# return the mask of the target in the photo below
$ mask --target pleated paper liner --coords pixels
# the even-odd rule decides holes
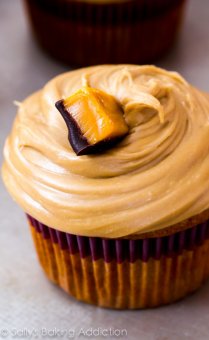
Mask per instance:
[[[133,309],[155,307],[173,302],[182,298],[198,289],[209,276],[209,221],[172,235],[158,238],[148,238],[135,240],[121,239],[107,239],[77,236],[62,232],[46,226],[27,215],[39,261],[49,279],[78,300],[104,307],[120,309]]]
[[[167,52],[172,45],[177,35],[181,21],[186,0],[133,0],[109,3],[101,3],[67,0],[25,0],[25,2],[34,34],[40,45],[52,56],[72,66],[83,66],[108,63],[136,63],[134,64],[154,62],[158,58]]]

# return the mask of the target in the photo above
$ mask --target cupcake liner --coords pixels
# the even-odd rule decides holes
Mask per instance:
[[[170,1],[164,0],[131,0],[123,2],[100,4],[81,1],[51,0],[25,0],[26,5],[34,33],[40,45],[54,57],[71,65],[84,66],[95,64],[112,63],[147,63],[155,60],[166,52],[172,44],[178,32],[186,0],[174,0]]]
[[[174,302],[199,288],[209,275],[209,264],[207,260],[209,253],[209,221],[183,231],[167,236],[156,238],[147,238],[135,240],[123,239],[106,239],[94,237],[78,236],[62,232],[44,225],[33,218],[27,215],[37,253],[41,264],[49,279],[57,284],[72,296],[82,301],[105,307],[123,309],[131,309],[153,307]]]
[[[170,0],[172,1],[164,0],[138,0],[114,1],[112,3],[92,2],[68,0],[30,0],[30,3],[32,3],[46,12],[63,19],[69,19],[77,22],[90,23],[94,25],[101,24],[110,24],[116,25],[119,23],[125,23],[127,18],[127,10],[130,11],[132,21],[138,21],[138,19],[145,19],[160,15],[177,6],[182,3],[182,0]]]

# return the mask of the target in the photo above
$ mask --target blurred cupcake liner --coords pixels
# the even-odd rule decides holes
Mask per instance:
[[[163,237],[132,240],[126,239],[107,239],[92,237],[77,236],[50,228],[27,215],[39,261],[49,279],[58,285],[69,294],[82,301],[104,307],[120,309],[131,309],[155,307],[173,302],[182,298],[198,289],[209,276],[209,221],[180,232]]]
[[[167,52],[172,45],[178,33],[183,14],[186,0],[173,0],[169,1],[165,0],[132,0],[104,3],[97,3],[89,1],[57,0],[24,0],[26,5],[33,31],[36,38],[40,45],[52,56],[62,61],[71,65],[82,66],[106,63],[147,63],[152,62]]]

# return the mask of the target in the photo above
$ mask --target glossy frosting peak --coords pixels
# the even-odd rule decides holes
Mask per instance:
[[[207,96],[190,85],[176,73],[170,72],[151,66],[120,65],[116,66],[107,65],[83,69],[63,74],[53,79],[40,91],[27,98],[20,106],[12,131],[7,140],[4,151],[3,179],[10,193],[26,212],[47,225],[64,231],[81,235],[107,237],[119,237],[158,230],[177,223],[200,213],[209,208],[209,101]],[[78,157],[73,151],[68,141],[67,128],[60,114],[55,107],[55,102],[69,96],[84,85],[100,89],[114,96],[123,106],[126,122],[129,126],[129,134],[124,140],[105,153],[99,155],[83,156]]]

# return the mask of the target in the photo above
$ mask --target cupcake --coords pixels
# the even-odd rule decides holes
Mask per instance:
[[[149,63],[154,61],[168,51],[174,42],[179,31],[186,0],[116,0],[25,0],[25,3],[33,33],[40,46],[52,56],[65,63],[76,66],[82,66],[109,63]]]
[[[104,307],[123,309],[131,309],[153,307],[174,302],[197,290],[209,276],[209,176],[209,97],[189,84],[177,73],[150,66],[122,65],[105,65],[81,69],[63,74],[53,79],[40,90],[21,103],[12,129],[4,148],[3,180],[9,192],[26,214],[40,263],[48,278],[78,300]]]

